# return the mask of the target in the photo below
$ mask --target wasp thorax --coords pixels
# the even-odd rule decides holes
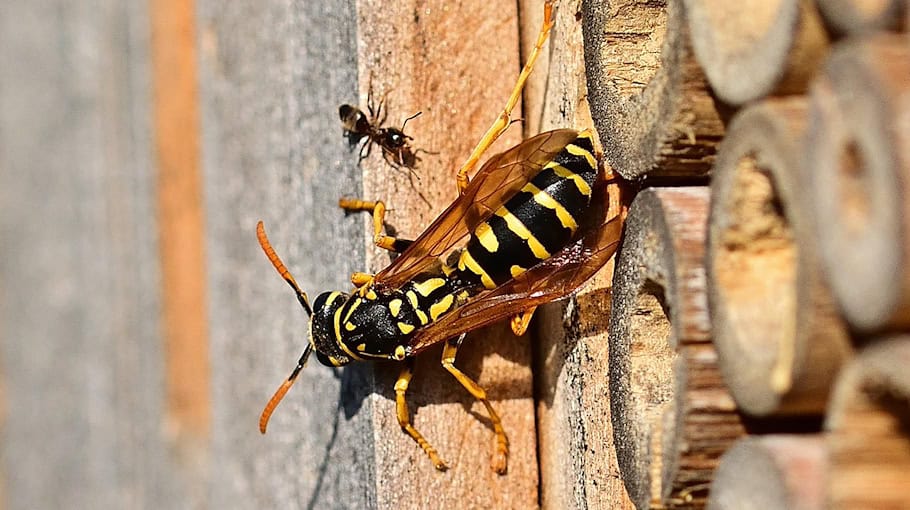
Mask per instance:
[[[310,324],[310,342],[316,352],[317,359],[326,366],[342,366],[352,361],[351,357],[346,354],[339,346],[336,337],[334,319],[336,311],[343,305],[350,295],[337,291],[321,293],[313,303],[313,312]]]

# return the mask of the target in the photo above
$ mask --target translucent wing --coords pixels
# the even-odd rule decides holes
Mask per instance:
[[[408,355],[414,355],[431,345],[462,333],[504,320],[530,308],[567,296],[585,282],[612,257],[616,250],[621,236],[622,222],[619,217],[614,217],[592,230],[584,237],[525,272],[502,285],[473,297],[464,305],[421,330],[417,331],[409,344]]]
[[[391,289],[398,288],[437,263],[438,258],[447,252],[519,190],[546,164],[578,135],[577,131],[569,129],[560,129],[537,135],[504,152],[491,157],[476,174],[463,194],[454,201],[393,263],[376,275],[374,285],[379,288]]]

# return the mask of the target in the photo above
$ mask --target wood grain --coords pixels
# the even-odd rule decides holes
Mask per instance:
[[[910,203],[907,186],[910,163],[910,141],[907,137],[908,99],[910,91],[910,48],[902,36],[882,34],[863,40],[849,41],[839,46],[826,63],[824,72],[813,85],[806,156],[807,164],[803,187],[814,227],[817,231],[822,262],[838,304],[853,327],[867,332],[910,325],[910,239]]]
[[[372,396],[373,373],[369,366],[354,366],[337,371],[312,363],[274,414],[267,436],[257,432],[258,415],[275,388],[290,373],[306,342],[307,319],[287,285],[280,279],[256,243],[255,222],[262,219],[273,244],[305,291],[315,294],[328,289],[348,289],[350,272],[363,269],[363,225],[360,217],[347,217],[336,207],[339,195],[360,192],[360,175],[355,158],[341,134],[337,106],[357,97],[357,32],[355,2],[278,2],[240,1],[226,3],[203,0],[198,3],[199,59],[207,259],[212,390],[211,485],[206,504],[213,507],[303,508],[368,508],[376,506],[372,413],[377,396]]]
[[[681,0],[651,2],[586,0],[583,4],[584,49],[587,72],[587,85],[592,115],[604,146],[605,155],[611,166],[628,179],[644,176],[703,176],[710,171],[717,144],[725,131],[701,70],[695,60],[689,42],[688,30]]]
[[[709,201],[708,189],[703,187],[684,188],[650,188],[638,194],[630,211],[613,281],[612,313],[610,319],[610,399],[616,449],[623,480],[636,508],[647,508],[649,504],[677,508],[699,507],[704,504],[707,486],[720,455],[744,430],[732,398],[723,384],[711,338],[705,283],[704,255]]]
[[[808,119],[808,102],[805,98],[769,99],[741,110],[732,122],[718,154],[711,185],[712,197],[707,253],[708,291],[714,337],[723,374],[740,408],[753,415],[786,414],[823,414],[834,376],[851,351],[849,335],[819,266],[815,235],[803,199],[803,145]]]
[[[694,52],[715,94],[725,102],[738,105],[772,94],[781,95],[805,92],[809,82],[820,66],[828,50],[829,38],[813,0],[754,0],[735,4],[721,0],[684,0]]]

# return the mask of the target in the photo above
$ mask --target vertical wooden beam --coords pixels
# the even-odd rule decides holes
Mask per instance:
[[[8,508],[172,508],[192,506],[162,427],[164,388],[159,316],[160,304],[150,114],[148,16],[146,1],[105,0],[88,3],[57,1],[4,4],[0,21],[0,273],[0,359],[10,416],[1,435]]]
[[[204,238],[197,67],[195,5],[194,0],[150,0],[154,135],[157,175],[159,248],[162,279],[162,315],[166,360],[167,411],[171,432],[179,439],[200,441],[208,437],[211,419],[210,401],[211,397],[205,284]]]
[[[401,120],[420,110],[424,115],[408,123],[408,133],[414,137],[414,146],[438,153],[424,155],[413,183],[405,173],[393,170],[376,153],[363,163],[363,193],[367,199],[384,199],[392,209],[386,222],[407,239],[418,235],[456,196],[454,173],[504,106],[521,66],[517,3],[435,0],[394,2],[363,0],[357,2],[360,105],[365,105],[370,82],[375,96],[386,97],[390,125],[400,125]],[[395,366],[376,366],[374,422],[377,500],[380,507],[534,507],[538,502],[536,439],[528,338],[516,338],[505,324],[469,335],[455,363],[486,388],[492,403],[502,417],[510,443],[509,471],[502,477],[489,468],[494,442],[482,408],[440,365],[440,350],[432,349],[420,357],[408,394],[413,422],[451,466],[446,473],[437,472],[416,444],[401,432],[394,413]],[[365,218],[358,218],[364,226],[362,243],[366,248],[368,270],[375,271],[390,263],[388,253],[374,248]],[[518,143],[523,137],[517,124],[489,151],[488,156]],[[529,27],[535,39],[540,25]],[[533,7],[543,12],[542,0]],[[520,105],[513,118],[522,117]]]
[[[389,403],[384,397],[372,394],[373,372],[367,365],[334,370],[312,361],[275,413],[266,436],[257,431],[258,416],[269,397],[294,366],[305,343],[308,320],[290,290],[267,261],[256,241],[255,224],[261,218],[273,243],[301,286],[313,296],[328,289],[350,289],[350,272],[364,269],[364,217],[344,214],[336,205],[339,195],[360,193],[360,171],[340,129],[337,106],[357,99],[357,29],[355,3],[269,0],[198,1],[198,19],[203,171],[204,176],[208,313],[210,330],[212,405],[210,506],[228,508],[240,505],[259,508],[370,508],[376,505],[373,415],[374,401]]]
[[[607,326],[609,320],[610,294],[613,266],[611,261],[572,297],[540,308],[533,329],[535,392],[537,411],[541,507],[549,509],[632,508],[621,479],[616,459],[608,396],[608,359]],[[583,1],[565,0],[558,3],[557,21],[551,36],[549,70],[544,83],[541,130],[564,128],[582,129],[594,127],[588,103],[583,44]],[[609,215],[618,211],[617,196],[611,196]]]

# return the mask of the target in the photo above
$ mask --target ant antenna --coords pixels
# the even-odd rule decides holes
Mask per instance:
[[[408,121],[420,116],[422,114],[422,110],[409,117],[404,120],[404,121],[400,129],[403,132]]]
[[[265,233],[263,222],[259,221],[257,225],[257,237],[261,247],[272,264],[281,276],[292,288],[308,316],[312,316],[312,309],[306,295],[299,287],[295,280],[272,247]],[[314,347],[308,343],[296,366],[290,375],[279,387],[266,405],[260,417],[259,424],[260,433],[265,434],[268,422],[275,409],[295,381],[300,372],[304,367]]]

